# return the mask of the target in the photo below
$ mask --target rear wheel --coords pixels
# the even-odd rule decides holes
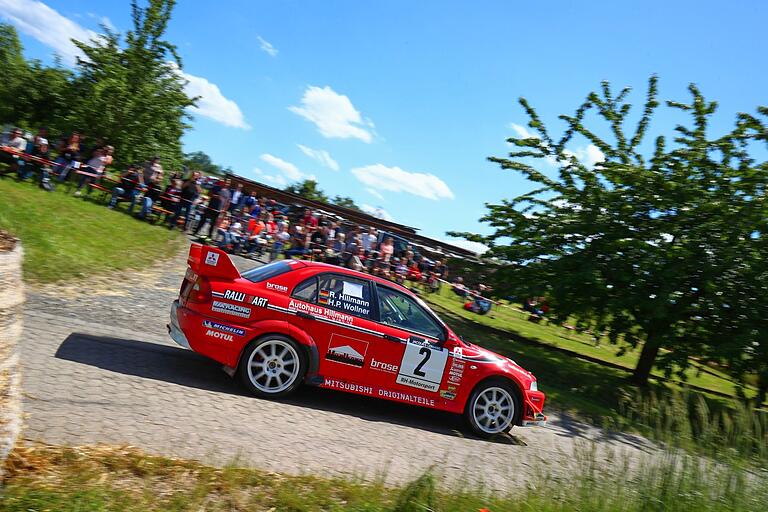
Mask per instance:
[[[306,372],[307,365],[305,352],[295,341],[285,336],[275,334],[266,336],[249,345],[244,352],[238,370],[241,380],[250,391],[257,396],[265,398],[282,398],[291,394],[300,386]]]
[[[506,432],[514,425],[521,410],[520,399],[510,383],[494,380],[480,384],[472,393],[465,409],[465,418],[473,432],[482,437],[487,437]]]

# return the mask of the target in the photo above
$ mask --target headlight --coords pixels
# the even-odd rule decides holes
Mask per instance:
[[[533,380],[530,385],[530,390],[533,391],[538,391],[537,385],[537,381],[535,380]]]

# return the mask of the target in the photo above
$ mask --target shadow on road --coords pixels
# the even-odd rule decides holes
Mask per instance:
[[[245,399],[259,400],[250,395],[222,371],[219,364],[195,353],[181,348],[140,341],[73,333],[64,340],[55,354],[56,358],[96,367],[107,371],[140,377],[193,388],[239,396]],[[284,403],[302,407],[354,416],[367,421],[391,423],[433,432],[454,437],[473,437],[464,433],[461,418],[453,414],[372,398],[307,386],[303,386],[298,393]],[[493,437],[489,442],[512,445],[526,445],[521,439],[513,435],[506,434]]]

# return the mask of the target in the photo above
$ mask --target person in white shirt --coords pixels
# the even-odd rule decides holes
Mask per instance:
[[[370,252],[375,249],[377,239],[377,235],[375,227],[370,227],[368,232],[362,235],[362,247],[366,256],[370,255]]]
[[[5,145],[16,152],[21,153],[25,153],[27,146],[27,140],[22,135],[22,131],[18,128],[13,128]],[[15,155],[11,155],[9,168],[4,172],[0,172],[0,174],[4,174],[13,172],[17,172],[21,180],[24,173],[23,169],[25,162],[20,156]]]
[[[242,184],[238,184],[236,188],[232,193],[229,206],[229,211],[232,212],[236,209],[239,209],[241,205],[240,204],[241,200],[243,199]]]
[[[75,196],[80,196],[82,188],[87,184],[93,183],[97,182],[104,173],[108,160],[111,161],[111,155],[109,158],[104,149],[99,148],[94,151],[92,157],[81,171],[86,173],[98,175],[97,176],[93,176],[82,174],[79,181],[75,194]],[[92,188],[90,186],[87,190],[87,194],[91,193]]]

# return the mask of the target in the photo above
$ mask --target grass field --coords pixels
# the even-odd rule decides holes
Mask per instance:
[[[21,448],[12,453],[7,465],[8,476],[0,500],[0,511],[14,512],[47,510],[61,512],[90,511],[257,511],[285,512],[336,511],[379,512],[510,512],[535,510],[545,512],[581,510],[598,512],[629,511],[760,511],[768,499],[768,483],[764,474],[749,474],[736,463],[714,464],[671,452],[647,461],[632,461],[632,468],[619,455],[615,466],[608,467],[598,462],[590,446],[573,453],[567,466],[555,468],[561,474],[553,475],[548,467],[531,474],[527,486],[511,492],[491,492],[479,484],[444,483],[439,476],[440,467],[402,486],[387,486],[380,480],[368,481],[327,477],[281,475],[237,466],[215,468],[195,462],[148,456],[134,449],[102,447],[61,448],[53,447]]]
[[[74,197],[66,193],[63,186],[52,193],[41,190],[32,183],[19,183],[8,176],[0,180],[0,227],[21,238],[25,253],[23,268],[25,281],[47,283],[112,271],[144,268],[177,253],[183,240],[180,234],[135,219],[121,211],[113,211],[100,204]]]
[[[639,356],[639,348],[620,354],[618,346],[610,344],[606,339],[596,340],[594,336],[544,322],[534,323],[527,321],[529,314],[495,305],[488,315],[479,315],[462,309],[463,301],[450,291],[450,287],[444,285],[439,293],[421,295],[429,302],[435,306],[451,312],[454,318],[465,320],[479,326],[483,326],[509,333],[511,338],[508,343],[494,341],[494,345],[515,352],[519,347],[511,345],[513,339],[523,338],[537,342],[543,347],[551,347],[567,351],[575,355],[591,358],[620,367],[618,374],[624,376],[635,367]],[[723,372],[692,362],[692,366],[685,373],[686,378],[685,383],[720,394],[736,397],[736,387],[733,381]],[[469,338],[483,345],[483,337],[488,335],[491,330],[470,329]],[[652,375],[662,381],[667,381],[662,371],[655,370]],[[744,390],[747,397],[754,397],[756,393],[752,387]],[[683,383],[674,378],[670,382]],[[542,378],[542,386],[546,383]]]

